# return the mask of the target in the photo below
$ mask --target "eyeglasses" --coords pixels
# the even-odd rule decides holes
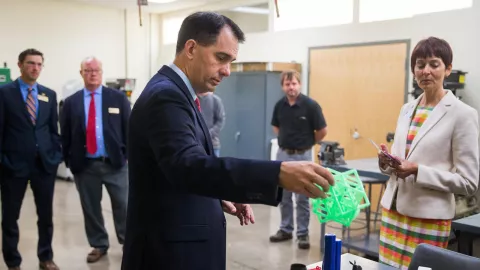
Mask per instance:
[[[87,74],[97,73],[101,73],[102,71],[103,70],[95,69],[84,69],[83,72]]]

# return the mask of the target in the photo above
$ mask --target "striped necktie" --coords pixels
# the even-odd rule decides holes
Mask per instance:
[[[26,103],[27,110],[33,125],[37,124],[36,123],[36,103],[32,93],[33,88],[29,88],[28,91]]]

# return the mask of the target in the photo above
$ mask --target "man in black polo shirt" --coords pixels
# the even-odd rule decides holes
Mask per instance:
[[[278,136],[279,149],[277,155],[277,160],[288,161],[293,161],[312,160],[312,147],[323,139],[327,132],[326,123],[321,108],[317,102],[310,98],[300,93],[300,74],[295,71],[282,72],[281,79],[282,88],[286,96],[279,100],[275,106],[271,122],[274,131]],[[284,190],[282,201],[280,204],[281,214],[281,223],[280,228],[276,234],[270,237],[270,242],[279,242],[292,239],[293,225],[293,211],[292,192]],[[298,247],[302,249],[307,249],[310,247],[308,234],[308,229],[310,217],[310,210],[308,197],[299,194],[295,194],[297,207],[297,229]]]

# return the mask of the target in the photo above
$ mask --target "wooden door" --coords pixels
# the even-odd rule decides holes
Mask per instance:
[[[345,149],[345,159],[350,160],[376,157],[376,151],[367,138],[370,138],[379,144],[386,142],[386,136],[388,132],[394,132],[400,109],[405,102],[407,57],[407,43],[393,43],[391,44],[365,45],[343,47],[311,49],[310,54],[309,65],[310,69],[309,80],[309,96],[316,100],[322,107],[328,126],[328,133],[325,140],[339,142]],[[360,134],[360,139],[354,139],[352,134],[356,131]]]
[[[401,107],[405,102],[408,65],[407,53],[408,47],[406,41],[401,43],[377,44],[311,49],[309,60],[310,73],[309,78],[309,96],[318,102],[322,107],[328,126],[328,134],[324,140],[339,142],[345,150],[345,160],[353,160],[377,157],[377,152],[368,139],[374,140],[377,144],[386,143],[386,136],[388,132],[394,132]],[[372,211],[377,211],[376,207],[380,193],[380,186],[375,185],[372,189]],[[356,131],[361,135],[358,139],[354,139],[352,134]],[[316,154],[320,150],[317,145]]]

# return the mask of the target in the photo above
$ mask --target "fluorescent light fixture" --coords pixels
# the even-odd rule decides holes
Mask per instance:
[[[269,9],[260,8],[250,7],[237,7],[232,9],[231,10],[231,11],[238,12],[247,13],[260,14],[269,15],[270,13]]]
[[[174,2],[178,0],[148,0],[149,3],[161,4]]]

